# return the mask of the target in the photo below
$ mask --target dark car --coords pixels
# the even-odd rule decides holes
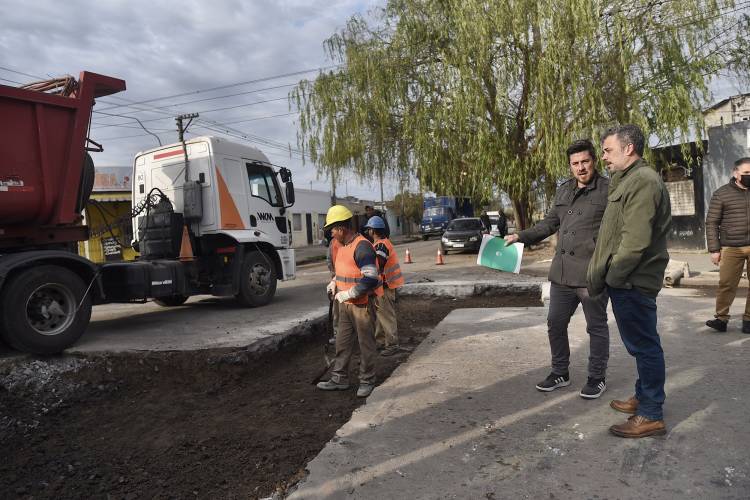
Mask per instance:
[[[465,250],[478,251],[481,244],[483,232],[486,230],[479,218],[460,218],[451,220],[442,236],[441,241],[441,249],[443,254],[447,254],[451,250]]]

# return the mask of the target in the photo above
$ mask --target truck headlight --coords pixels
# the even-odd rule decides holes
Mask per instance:
[[[469,241],[475,242],[473,241],[478,241],[478,237],[477,236],[473,236],[469,238]]]
[[[445,243],[447,243],[449,241],[447,237],[443,236],[442,238],[441,236],[441,241]]]

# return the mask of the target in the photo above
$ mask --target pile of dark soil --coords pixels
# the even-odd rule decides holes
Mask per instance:
[[[123,354],[75,359],[76,369],[65,374],[63,383],[49,384],[44,391],[0,386],[0,488],[3,497],[42,498],[259,498],[283,491],[302,476],[305,464],[316,455],[363,401],[355,397],[354,390],[330,393],[317,390],[312,382],[323,366],[325,328],[318,326],[312,334],[275,352],[256,357],[236,350]],[[455,308],[537,305],[532,297],[453,299],[399,301],[399,330],[402,344],[415,348],[436,324]],[[408,357],[406,353],[388,358],[379,358],[377,369],[380,382]]]

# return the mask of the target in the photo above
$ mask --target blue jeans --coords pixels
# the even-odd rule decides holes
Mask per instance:
[[[614,288],[607,286],[614,314],[622,340],[628,352],[636,358],[638,378],[635,384],[635,396],[639,402],[637,414],[652,420],[663,420],[662,408],[665,398],[664,386],[665,382],[665,363],[659,335],[656,329],[657,319],[656,299],[643,294],[636,289],[626,289]]]

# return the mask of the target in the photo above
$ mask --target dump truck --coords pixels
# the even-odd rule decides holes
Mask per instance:
[[[90,237],[82,213],[93,188],[94,164],[89,152],[102,150],[102,146],[87,137],[95,99],[125,90],[124,80],[83,71],[77,80],[69,78],[19,88],[0,85],[0,241],[0,337],[17,350],[39,354],[55,354],[76,343],[89,323],[93,304],[155,302],[166,307],[181,305],[192,295],[234,296],[243,306],[258,307],[272,301],[278,280],[295,279],[295,261],[286,209],[295,202],[291,170],[272,165],[259,149],[213,137],[200,137],[138,153],[133,162],[132,220],[134,241],[117,243],[132,246],[140,253],[137,261],[96,264],[76,253],[78,243]]]

